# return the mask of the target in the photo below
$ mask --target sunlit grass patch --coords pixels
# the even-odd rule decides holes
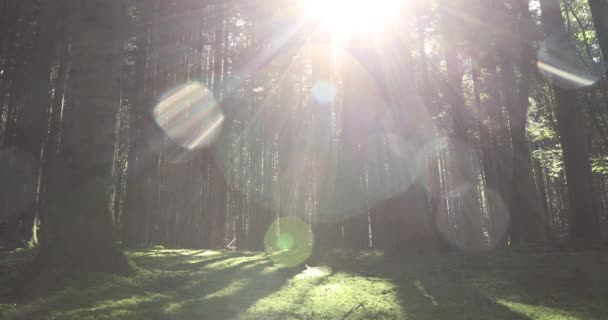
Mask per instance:
[[[216,262],[211,263],[204,266],[204,269],[212,270],[213,269],[222,269],[231,268],[250,263],[253,263],[261,261],[265,259],[263,255],[259,253],[259,255],[248,256],[223,259]]]
[[[516,312],[534,319],[543,320],[582,320],[587,318],[578,316],[574,313],[563,310],[556,308],[520,303],[504,300],[498,300],[498,303],[504,305],[510,309]]]
[[[311,267],[289,280],[280,290],[258,301],[242,315],[242,319],[341,319],[348,314],[349,319],[374,319],[378,318],[397,319],[404,319],[404,313],[396,293],[395,286],[389,279],[372,279],[351,274],[341,273],[332,274],[331,269],[323,267]]]
[[[306,264],[306,269],[295,277],[297,279],[303,279],[321,277],[332,273],[331,268],[327,267],[310,267]]]

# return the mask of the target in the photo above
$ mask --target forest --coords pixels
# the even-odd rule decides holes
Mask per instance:
[[[0,0],[0,319],[590,319],[608,319],[608,103],[608,0]]]

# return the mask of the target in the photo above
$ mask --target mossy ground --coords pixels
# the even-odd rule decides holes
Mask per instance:
[[[166,250],[158,247],[127,252],[138,267],[132,275],[82,274],[62,279],[61,289],[15,305],[10,299],[6,282],[16,275],[19,264],[31,254],[26,251],[1,255],[0,260],[0,301],[0,319],[237,319],[485,319],[608,319],[608,252],[521,254],[506,252],[387,258],[376,252],[357,253],[337,252],[310,260],[306,265],[288,268],[275,265],[263,254],[256,253],[198,250]],[[44,286],[53,277],[41,276],[40,286]]]

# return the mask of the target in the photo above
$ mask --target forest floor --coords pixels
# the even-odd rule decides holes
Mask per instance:
[[[427,319],[608,319],[608,252],[526,254],[506,252],[387,258],[376,252],[354,253],[338,252],[308,261],[306,265],[290,268],[274,265],[264,254],[226,251],[169,250],[155,247],[127,252],[137,266],[130,276],[99,274],[81,274],[65,280],[60,290],[17,304],[5,298],[0,298],[0,319],[237,319],[412,319],[416,320]],[[26,251],[0,254],[0,295],[7,292],[6,282],[16,275],[19,264],[31,254]]]

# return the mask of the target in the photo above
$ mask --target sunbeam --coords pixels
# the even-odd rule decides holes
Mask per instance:
[[[348,42],[351,37],[372,35],[379,36],[397,21],[403,6],[403,1],[399,0],[331,0],[327,1],[321,0],[299,0],[298,3],[299,8],[304,11],[306,16],[319,22],[319,31],[329,34],[334,44],[344,44]]]

